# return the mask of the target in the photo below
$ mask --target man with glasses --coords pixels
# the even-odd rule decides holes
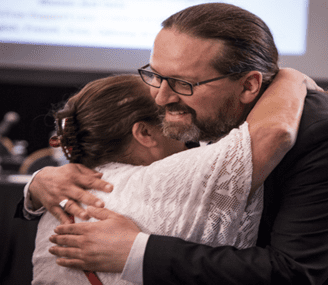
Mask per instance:
[[[156,88],[160,88],[163,80],[166,80],[173,91],[181,95],[189,96],[193,95],[193,87],[219,80],[223,79],[232,75],[234,73],[223,76],[212,78],[212,79],[199,82],[193,84],[189,82],[179,79],[167,77],[162,76],[154,72],[145,69],[150,67],[150,64],[148,64],[139,69],[138,70],[138,71],[143,81],[147,84],[151,86]]]
[[[297,143],[265,182],[264,210],[261,222],[257,247],[239,251],[229,246],[216,248],[189,243],[176,238],[142,234],[137,232],[124,217],[109,212],[106,220],[100,222],[94,238],[88,235],[91,246],[87,247],[73,242],[76,234],[86,238],[87,234],[80,228],[77,232],[75,225],[64,225],[57,228],[57,233],[67,234],[59,244],[70,248],[57,247],[53,252],[59,256],[72,258],[59,260],[60,265],[83,269],[121,272],[124,266],[123,278],[142,281],[146,284],[323,284],[328,278],[328,137],[328,95],[309,91],[305,105]],[[138,70],[139,74],[148,85],[157,104],[163,108],[165,115],[163,121],[164,133],[173,138],[187,141],[210,140],[217,139],[242,123],[258,99],[242,95],[254,80],[261,86],[261,95],[266,89],[278,72],[278,54],[271,33],[263,21],[251,13],[232,5],[213,3],[191,7],[175,14],[163,22],[163,28],[156,37],[150,63]],[[105,188],[98,175],[81,167],[69,165],[63,168],[42,170],[30,184],[31,195],[36,195],[63,222],[68,221],[63,210],[54,201],[40,194],[41,188],[52,189],[60,199],[70,199],[65,210],[75,215],[81,215],[82,211],[74,201],[80,201],[86,204],[95,204],[96,200],[83,193],[81,188],[95,188],[100,190]]]

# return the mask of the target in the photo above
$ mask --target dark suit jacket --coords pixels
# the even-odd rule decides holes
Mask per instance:
[[[151,235],[146,250],[143,270],[144,284],[278,284],[323,284],[328,278],[328,95],[311,91],[307,96],[296,144],[271,174],[265,182],[264,210],[261,221],[257,247],[241,250],[226,246],[216,248],[190,243],[177,238]]]

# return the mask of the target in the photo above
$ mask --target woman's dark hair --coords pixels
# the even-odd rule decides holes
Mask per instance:
[[[144,121],[154,124],[161,124],[158,115],[158,108],[150,95],[149,89],[147,85],[143,83],[139,76],[131,75],[121,75],[119,76],[109,77],[97,80],[87,84],[82,90],[68,100],[63,109],[54,114],[56,120],[57,134],[60,139],[62,147],[66,156],[70,162],[83,164],[91,168],[113,161],[121,160],[125,153],[126,149],[132,138],[132,128],[135,123],[139,121]]]
[[[221,3],[208,3],[189,7],[171,16],[162,23],[164,29],[174,28],[181,32],[197,38],[208,39],[216,39],[224,42],[224,49],[219,51],[212,64],[217,71],[222,74],[236,73],[236,75],[230,78],[237,80],[250,71],[260,71],[263,76],[263,80],[261,93],[263,93],[279,70],[278,65],[278,52],[272,35],[267,25],[257,16],[243,9],[233,5]]]

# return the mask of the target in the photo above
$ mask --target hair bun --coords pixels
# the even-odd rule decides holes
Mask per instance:
[[[77,123],[75,119],[75,115],[64,118],[62,121],[63,123],[62,128],[61,141],[61,145],[65,155],[70,162],[73,162],[78,163],[83,154],[82,150],[77,138],[77,134],[79,130]]]

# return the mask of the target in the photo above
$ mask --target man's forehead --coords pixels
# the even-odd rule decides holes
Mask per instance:
[[[165,76],[173,76],[194,78],[196,73],[206,73],[213,74],[215,70],[212,63],[219,55],[223,45],[220,41],[211,39],[201,39],[170,29],[162,29],[158,35],[157,35],[151,55],[150,63],[153,70]]]
[[[210,39],[202,38],[190,35],[186,33],[180,32],[175,29],[171,28],[172,29],[162,29],[157,35],[155,39],[153,48],[152,52],[160,53],[165,51],[170,50],[170,53],[177,56],[181,56],[181,52],[184,55],[188,55],[191,53],[197,54],[202,54],[203,57],[207,55],[207,54],[202,53],[206,51],[209,52],[217,52],[222,49],[224,45],[224,41],[217,39]]]

